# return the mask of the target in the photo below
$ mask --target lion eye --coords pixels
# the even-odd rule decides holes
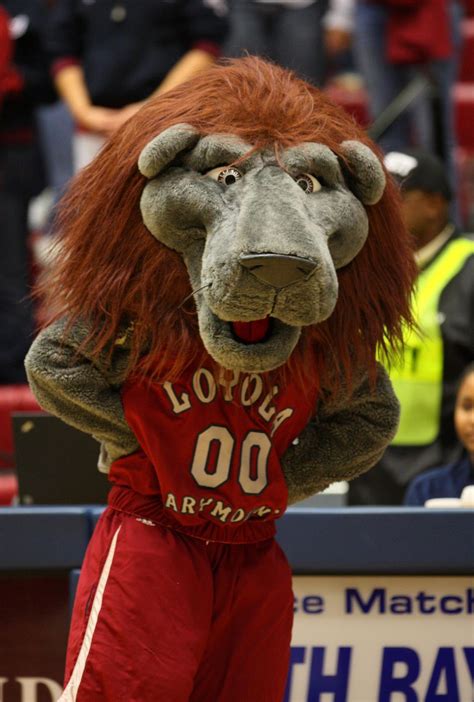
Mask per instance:
[[[233,167],[219,167],[208,171],[205,175],[210,177],[219,182],[229,186],[234,184],[238,180],[242,178],[243,174],[237,169]]]
[[[312,175],[310,174],[305,173],[297,175],[293,178],[297,184],[305,193],[309,193],[316,192],[320,191],[322,187],[322,182]]]

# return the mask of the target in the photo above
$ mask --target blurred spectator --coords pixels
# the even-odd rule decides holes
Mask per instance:
[[[408,506],[423,506],[428,499],[450,497],[459,498],[467,485],[474,485],[474,363],[469,365],[461,377],[455,405],[454,422],[457,436],[465,451],[460,459],[454,463],[422,473],[409,486],[404,503]]]
[[[464,368],[474,360],[474,237],[460,235],[449,221],[448,212],[451,191],[442,162],[432,155],[415,151],[391,152],[385,158],[386,167],[401,183],[403,217],[413,235],[420,272],[413,301],[414,315],[420,330],[406,330],[402,357],[390,365],[389,373],[401,406],[401,419],[398,433],[380,461],[372,471],[350,483],[348,504],[401,504],[407,484],[423,470],[452,462],[459,454],[459,446],[452,421],[458,380]]]
[[[57,0],[50,14],[47,39],[56,86],[71,112],[82,133],[75,138],[75,164],[77,169],[88,162],[109,135],[131,117],[151,95],[171,88],[209,66],[219,53],[227,25],[224,17],[225,5],[221,0],[106,0]]]
[[[347,50],[352,44],[352,38],[354,27],[354,18],[355,4],[358,0],[329,0],[327,12],[323,18],[324,34],[324,44],[329,55],[336,55]]]
[[[36,134],[35,109],[39,103],[53,100],[55,95],[49,76],[47,61],[41,45],[41,36],[45,15],[45,7],[41,0],[7,0],[0,5],[0,234],[0,383],[4,384],[26,382],[23,365],[24,356],[31,343],[34,326],[32,305],[29,299],[29,263],[27,243],[28,235],[27,217],[30,200],[41,191],[44,185],[43,172]]]
[[[57,203],[64,193],[67,185],[73,174],[72,145],[73,131],[74,127],[71,115],[68,109],[62,101],[58,100],[52,105],[41,106],[37,111],[37,118],[38,130],[45,166],[48,187],[50,188],[53,205]]]
[[[461,44],[461,21],[463,14],[461,2],[456,0],[356,0],[331,0],[330,10],[325,19],[327,49],[332,53],[344,49],[353,33],[355,61],[363,77],[368,91],[370,111],[373,119],[380,115],[413,78],[421,73],[428,77],[436,92],[434,105],[425,95],[416,100],[412,108],[396,119],[380,138],[379,143],[385,151],[398,150],[414,146],[439,153],[447,165],[451,187],[456,191],[454,106],[451,91],[457,76],[459,55]],[[457,219],[457,211],[454,206],[454,214]]]
[[[226,55],[236,57],[246,52],[266,57],[281,65],[293,70],[306,79],[316,85],[322,85],[325,75],[325,58],[323,40],[322,18],[328,8],[328,0],[228,0],[230,9],[230,32],[225,51]]]

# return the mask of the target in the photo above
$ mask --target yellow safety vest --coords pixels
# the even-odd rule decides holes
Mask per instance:
[[[474,255],[474,240],[459,238],[450,243],[431,265],[419,274],[412,302],[412,313],[420,331],[406,329],[404,335],[404,348],[402,358],[389,366],[388,371],[396,394],[401,404],[401,415],[399,429],[392,443],[396,445],[425,445],[433,442],[439,433],[442,393],[443,367],[444,361],[440,314],[438,308],[441,294],[451,279],[457,275],[470,255]]]

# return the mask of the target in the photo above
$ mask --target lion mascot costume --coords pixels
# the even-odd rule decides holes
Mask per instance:
[[[396,188],[386,177],[375,147],[353,120],[320,92],[291,73],[254,57],[227,62],[150,101],[111,138],[94,162],[76,177],[61,207],[59,253],[42,289],[49,317],[26,358],[31,389],[45,409],[100,441],[99,469],[107,473],[111,484],[109,503],[94,532],[81,573],[70,631],[63,702],[281,702],[288,668],[293,605],[290,567],[274,539],[275,522],[290,504],[370,469],[396,432],[399,409],[385,371],[376,361],[377,353],[394,353],[409,318],[409,299],[414,273],[410,242],[400,219]]]

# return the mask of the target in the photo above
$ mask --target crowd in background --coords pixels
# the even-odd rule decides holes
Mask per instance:
[[[459,208],[452,89],[457,77],[461,48],[462,1],[453,0],[9,0],[0,3],[0,385],[25,383],[23,360],[35,332],[35,310],[30,295],[36,265],[45,265],[41,255],[46,240],[34,232],[36,258],[32,254],[32,231],[40,226],[43,237],[54,236],[53,210],[73,173],[90,161],[107,139],[153,95],[162,93],[205,69],[219,57],[258,54],[282,64],[323,89],[334,83],[365,86],[372,125],[370,132],[384,150],[386,168],[400,184],[405,221],[413,235],[420,274],[413,304],[421,333],[408,332],[402,360],[389,371],[402,406],[400,430],[377,467],[351,484],[348,504],[393,504],[422,502],[434,490],[453,497],[474,480],[474,396],[471,365],[474,361],[474,239],[466,233]],[[406,490],[413,479],[438,466],[447,466],[447,473],[430,480],[429,487]],[[36,197],[47,192],[50,204],[40,225],[34,219]]]

